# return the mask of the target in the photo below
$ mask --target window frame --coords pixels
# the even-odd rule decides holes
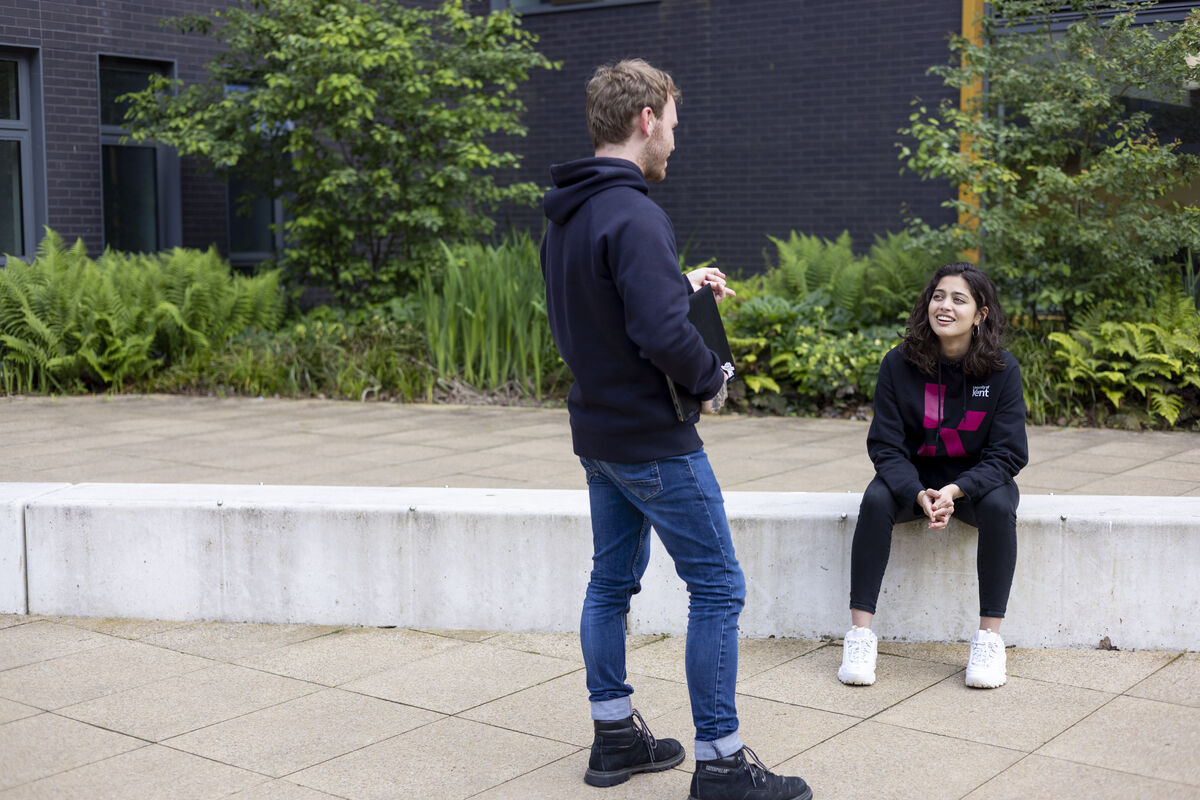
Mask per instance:
[[[43,110],[41,90],[41,65],[39,49],[0,46],[0,60],[16,62],[17,68],[18,119],[14,120],[0,119],[0,141],[16,141],[20,149],[20,206],[22,214],[21,233],[22,242],[21,252],[12,254],[27,261],[34,256],[40,239],[37,234],[48,222],[48,206],[46,192]],[[7,256],[0,251],[0,267],[5,265]]]
[[[1177,0],[1161,0],[1158,5],[1137,11],[1137,26],[1162,22],[1182,22],[1195,6],[1195,2],[1181,2]],[[1050,31],[1054,33],[1065,31],[1070,25],[1087,17],[1087,12],[1070,10],[1067,6],[1067,10],[1051,12],[1047,19]],[[1038,30],[1045,22],[1038,22],[1013,26],[1009,31],[1025,33]],[[1097,16],[1102,20],[1114,17],[1117,11],[1111,10],[1100,10]],[[1004,23],[1005,17],[995,15],[994,19],[1000,23]],[[990,8],[988,13],[993,13]]]
[[[514,12],[520,15],[531,15],[550,14],[577,11],[593,10],[618,6],[641,5],[661,2],[661,0],[579,0],[569,1],[562,5],[548,5],[536,7],[520,8],[515,8],[511,6],[510,0],[490,0],[490,11],[498,11],[512,8]]]
[[[148,72],[157,72],[169,78],[176,78],[177,65],[175,61],[99,52],[96,61],[96,89],[101,166],[100,175],[102,190],[104,148],[108,146],[153,149],[155,154],[156,211],[156,233],[155,252],[182,245],[182,225],[180,163],[174,148],[159,144],[128,141],[129,129],[121,125],[106,124],[102,122],[104,110],[102,104],[103,90],[101,73],[105,66],[139,67]],[[100,191],[101,223],[100,235],[103,247],[108,248],[107,233],[108,210],[105,206],[104,192]]]

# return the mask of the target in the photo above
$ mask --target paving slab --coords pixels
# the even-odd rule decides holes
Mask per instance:
[[[467,644],[456,648],[411,662],[402,667],[344,684],[347,690],[445,713],[457,713],[579,669],[577,664],[512,650],[494,648],[483,644]]]
[[[56,774],[38,781],[22,785],[3,794],[4,800],[60,800],[64,798],[120,798],[124,800],[207,800],[226,796],[235,791],[263,782],[263,776],[160,746],[152,745]]]
[[[550,763],[474,796],[474,800],[530,800],[534,798],[573,800],[587,800],[594,797],[600,800],[682,800],[687,797],[691,774],[678,769],[637,776],[626,783],[600,790],[587,787],[581,777],[588,765],[588,752],[584,750]]]
[[[434,722],[442,716],[431,712],[335,689],[325,689],[312,694],[166,740],[169,747],[273,777],[281,777]]]
[[[20,719],[33,716],[43,712],[39,709],[2,698],[0,698],[0,725]]]
[[[194,623],[149,636],[142,640],[150,644],[216,660],[233,661],[277,649],[292,643],[315,638],[338,629],[334,626],[327,626],[213,622],[209,623]]]
[[[863,721],[858,717],[830,712],[739,694],[735,698],[741,738],[767,767],[773,769],[797,755],[831,739]],[[690,707],[685,705],[655,720],[652,731],[662,731],[663,736],[673,736],[685,743],[686,758],[679,768],[690,776],[695,767],[694,752],[690,739],[694,731]]]
[[[1099,798],[1158,798],[1174,800],[1200,800],[1200,788],[1062,760],[1033,755],[1025,758],[966,796],[963,800],[1012,800],[1016,798],[1053,798],[1057,800],[1095,800]]]
[[[286,780],[281,779],[271,781],[229,796],[227,800],[340,800],[334,796],[304,787]]]
[[[91,648],[57,658],[10,669],[0,673],[0,696],[48,710],[53,710],[161,679],[199,670],[213,665],[209,660],[138,642],[116,639],[100,647]]]
[[[1023,756],[1019,751],[874,722],[866,721],[778,766],[779,773],[801,775],[813,787],[815,795],[823,800],[956,800],[994,777]]]
[[[1042,682],[1010,676],[1003,690],[984,690],[968,688],[957,674],[887,709],[873,718],[879,722],[951,737],[1029,752],[1041,746],[1112,699],[1113,695],[1079,687]]]
[[[459,716],[499,727],[589,748],[594,736],[588,712],[586,677],[583,668],[573,672],[462,712]],[[631,674],[629,680],[634,689],[632,703],[657,735],[687,740],[694,737],[687,688],[684,684]],[[661,718],[683,709],[687,715],[687,724],[673,728],[660,724]],[[570,709],[575,713],[563,714],[547,713],[547,709]]]
[[[772,638],[768,639],[747,639],[739,642],[738,655],[738,680],[747,680],[767,670],[804,655],[822,646],[821,642],[801,639]],[[662,640],[627,653],[626,664],[628,671],[686,683],[685,661],[686,637],[664,637]]]
[[[238,664],[258,670],[329,686],[337,686],[447,650],[462,646],[462,641],[453,638],[401,629],[349,628],[288,645],[239,660]]]
[[[880,654],[877,663],[877,683],[872,686],[846,686],[837,679],[837,671],[841,662],[842,648],[838,646],[827,646],[739,683],[739,691],[749,695],[864,718],[872,716],[960,671],[957,667],[922,660],[906,659]]]
[[[106,645],[111,641],[102,635],[71,626],[38,619],[25,624],[13,624],[0,628],[0,671],[55,658],[72,653]],[[9,620],[15,617],[19,619],[19,615],[12,615]]]
[[[1009,675],[1049,682],[1060,683],[1112,693],[1124,692],[1176,659],[1179,654],[1159,651],[1142,651],[1124,652],[1101,650],[1060,650],[1017,648],[1008,648],[1007,653],[1007,671]]]
[[[157,742],[318,691],[325,687],[227,664],[220,665],[136,687],[59,709],[59,714],[106,729]]]
[[[124,752],[147,746],[143,741],[47,713],[42,713],[0,725],[0,789],[7,789]]]
[[[456,718],[449,718],[310,768],[289,777],[294,782],[335,795],[363,800],[392,800],[396,798],[422,798],[426,800],[458,800],[497,786],[577,751],[575,746]],[[418,769],[405,768],[405,765],[421,765]],[[582,783],[577,783],[577,791],[582,792]]]
[[[1200,786],[1200,708],[1132,697],[1122,696],[1116,698],[1038,750],[1038,754],[1194,786]]]
[[[1128,694],[1132,696],[1193,707],[1200,708],[1200,653],[1187,653],[1180,656],[1164,668],[1156,672],[1128,690]]]

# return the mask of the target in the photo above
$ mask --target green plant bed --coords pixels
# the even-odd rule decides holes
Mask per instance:
[[[229,264],[215,252],[177,249],[147,256],[107,252],[95,260],[88,257],[81,240],[68,249],[58,235],[49,230],[30,265],[12,257],[0,274],[0,388],[5,393],[75,393],[125,389],[167,367],[192,358],[251,328],[273,329],[283,316],[284,300],[275,272],[249,277],[232,275]]]

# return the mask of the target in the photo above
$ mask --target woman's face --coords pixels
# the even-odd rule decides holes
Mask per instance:
[[[933,293],[928,308],[928,320],[931,328],[939,338],[943,354],[957,357],[963,355],[969,347],[973,328],[986,317],[986,308],[980,310],[973,296],[968,283],[961,275],[947,275],[940,280]]]

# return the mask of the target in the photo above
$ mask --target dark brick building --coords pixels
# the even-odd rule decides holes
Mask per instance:
[[[177,159],[163,148],[122,146],[114,96],[144,83],[146,73],[156,71],[191,82],[203,78],[203,65],[215,52],[213,43],[200,37],[183,37],[160,25],[163,15],[205,12],[213,7],[213,0],[171,0],[167,2],[141,2],[134,0],[0,0],[0,195],[0,250],[30,255],[41,238],[42,226],[48,225],[70,241],[81,237],[94,255],[110,242],[157,248],[178,245],[206,247],[213,243],[227,252],[229,239],[225,186],[211,177],[198,174],[192,161]]]
[[[548,183],[548,165],[591,152],[583,117],[584,83],[597,63],[638,55],[672,72],[685,95],[669,179],[652,192],[675,220],[681,247],[688,246],[693,260],[717,256],[727,268],[758,270],[767,234],[782,235],[793,229],[832,237],[847,228],[861,247],[875,234],[901,228],[904,208],[933,221],[947,219],[939,205],[951,188],[899,173],[896,129],[906,122],[914,96],[935,104],[947,91],[925,69],[948,58],[947,36],[962,27],[963,3],[935,0],[834,3],[805,0],[613,0],[570,4],[560,0],[516,0],[543,53],[564,64],[560,71],[535,75],[525,89],[529,137],[507,145],[525,155],[521,177]],[[210,11],[228,0],[0,0],[0,250],[30,254],[47,224],[69,240],[81,236],[93,254],[109,244],[140,250],[181,244],[243,253],[262,248],[240,242],[224,185],[164,149],[120,143],[119,109],[111,98],[136,87],[151,70],[195,82],[215,48],[205,37],[181,36],[158,24],[164,16]],[[508,209],[504,222],[541,229],[537,209]]]
[[[848,229],[859,247],[870,245],[873,235],[902,229],[905,210],[934,222],[950,219],[938,205],[952,193],[949,186],[900,174],[896,130],[907,122],[915,96],[935,105],[949,91],[926,68],[949,60],[948,36],[962,27],[963,3],[923,0],[835,3],[806,0],[659,0],[566,5],[544,2],[525,16],[525,27],[540,36],[539,51],[564,64],[559,72],[534,76],[527,93],[529,137],[518,147],[525,156],[524,177],[546,183],[549,164],[587,155],[591,147],[584,120],[584,86],[596,64],[637,55],[672,73],[682,89],[683,103],[667,180],[652,189],[652,195],[674,219],[680,248],[689,247],[692,262],[716,255],[727,268],[759,271],[767,234],[781,236],[792,230],[832,237]],[[541,227],[535,211],[512,214],[514,224]]]

